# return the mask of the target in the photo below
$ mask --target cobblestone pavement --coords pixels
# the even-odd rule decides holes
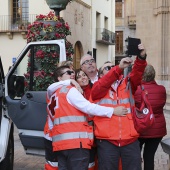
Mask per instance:
[[[40,157],[36,156],[26,155],[20,141],[18,136],[18,132],[16,128],[15,129],[14,134],[15,146],[14,170],[43,170],[44,168],[44,161],[45,161],[44,157]],[[164,152],[163,151],[161,145],[159,145],[158,149],[155,156],[155,170],[169,170],[168,168],[169,164],[168,163],[169,159],[169,155],[168,155]],[[168,135],[164,138],[166,138],[170,137],[170,114],[166,116]]]

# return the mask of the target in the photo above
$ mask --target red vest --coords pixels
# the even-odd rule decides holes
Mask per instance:
[[[95,103],[100,105],[112,107],[123,106],[127,108],[128,112],[129,113],[125,116],[119,116],[113,115],[110,120],[110,118],[102,117],[94,117],[94,121],[95,127],[94,126],[95,132],[95,134],[96,138],[100,139],[115,140],[123,140],[132,139],[138,137],[139,135],[135,129],[134,126],[130,107],[130,103],[129,99],[130,95],[129,90],[126,89],[126,84],[124,80],[123,80],[121,84],[118,87],[116,92],[111,88],[109,89],[107,93],[102,99],[96,100],[94,101]]]
[[[51,113],[49,109],[50,102],[51,102],[46,95],[47,109],[47,113],[48,113],[46,121],[44,128],[44,133],[45,135],[49,134],[50,137],[51,135],[51,131],[49,127],[48,118],[49,117],[53,120]]]
[[[56,106],[54,108],[55,112],[54,119],[54,126],[52,132],[53,150],[56,151],[71,149],[80,148],[80,147],[90,149],[93,143],[93,131],[92,127],[88,125],[87,118],[87,116],[82,112],[78,110],[67,102],[66,96],[71,87],[72,86],[63,86],[63,87],[57,90],[52,96],[56,96],[55,97]]]

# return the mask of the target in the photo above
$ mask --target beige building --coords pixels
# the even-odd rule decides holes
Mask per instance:
[[[166,110],[170,110],[170,0],[152,0],[150,1],[144,0],[142,1],[138,1],[136,5],[136,17],[137,20],[136,25],[136,36],[141,37],[141,38],[145,45],[147,49],[148,57],[148,62],[152,64],[155,67],[157,75],[156,78],[158,82],[162,84],[166,87],[167,95],[167,101]]]
[[[101,66],[103,62],[109,60],[114,61],[115,54],[114,51],[114,45],[115,37],[114,39],[115,23],[115,13],[113,12],[115,7],[115,1],[111,0],[75,0],[68,4],[65,10],[59,13],[70,26],[72,35],[67,38],[73,45],[75,53],[73,57],[74,62],[76,67],[79,67],[79,63],[81,56],[88,52],[92,54],[96,60],[98,66]],[[37,14],[47,14],[50,10],[45,0],[16,0],[6,1],[0,0],[0,53],[4,67],[5,73],[7,73],[9,67],[21,51],[26,44],[27,27],[22,25],[26,25],[34,21]]]
[[[136,0],[116,0],[115,9],[115,39],[116,43],[115,48],[115,60],[116,64],[124,57],[127,55],[125,53],[127,49],[126,45],[127,47],[126,41],[128,37],[132,37],[135,38],[136,36],[136,9],[135,4],[136,6]]]
[[[116,29],[115,27],[116,35],[116,47],[115,53],[117,63],[121,58],[125,56],[126,47],[125,40],[128,36],[133,37],[140,38],[142,42],[145,46],[147,50],[147,55],[148,53],[147,59],[148,63],[152,64],[156,71],[156,80],[159,84],[163,84],[166,88],[167,94],[167,104],[165,108],[170,111],[170,101],[169,97],[170,93],[170,55],[169,57],[170,51],[170,0],[144,0],[140,1],[134,0],[116,0],[116,14],[115,12],[116,19],[115,23]]]

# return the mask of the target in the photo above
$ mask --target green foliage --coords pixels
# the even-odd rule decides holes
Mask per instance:
[[[43,15],[41,14],[37,16],[35,21],[31,24],[28,27],[27,39],[27,43],[31,42],[42,41],[52,40],[63,39],[65,40],[66,54],[67,61],[68,60],[72,61],[72,56],[74,52],[72,45],[68,40],[67,42],[66,36],[71,35],[70,28],[67,22],[66,22],[60,17],[55,16],[53,12],[51,12],[47,15]],[[33,88],[35,91],[46,90],[49,85],[54,82],[54,78],[53,76],[54,70],[56,67],[59,61],[59,51],[58,47],[54,46],[50,45],[52,46],[40,46],[36,48],[33,55],[35,56],[34,59],[34,81]],[[27,73],[25,74],[26,80],[27,89],[29,89],[30,73],[30,58],[31,54],[29,54],[28,58],[28,62]]]

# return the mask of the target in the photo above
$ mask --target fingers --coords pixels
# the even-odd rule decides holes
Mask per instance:
[[[144,50],[145,49],[143,44],[139,44],[138,47],[139,50]]]
[[[76,89],[82,94],[83,94],[83,91],[79,84],[75,81],[76,80],[71,79],[71,83],[74,87],[75,86]]]
[[[143,44],[139,44],[138,47],[139,50],[141,51],[140,56],[144,56],[146,54],[146,50]]]
[[[125,107],[122,111],[122,114],[121,115],[125,116],[128,112],[128,111]]]
[[[71,84],[75,86],[78,86],[79,85],[75,80],[71,79]]]
[[[128,110],[127,109],[123,109],[121,114],[118,116],[126,116],[128,114]]]
[[[83,91],[81,87],[79,86],[75,88],[81,93],[82,95],[83,93]]]
[[[127,58],[123,58],[120,62],[119,66],[122,70],[123,69],[129,66],[133,61],[130,57],[125,57]]]
[[[114,109],[114,115],[121,116],[127,116],[125,115],[129,112],[128,111],[124,106],[119,106],[115,108]]]
[[[128,63],[132,63],[134,61],[129,57],[125,57],[127,58],[122,59],[123,61]]]

